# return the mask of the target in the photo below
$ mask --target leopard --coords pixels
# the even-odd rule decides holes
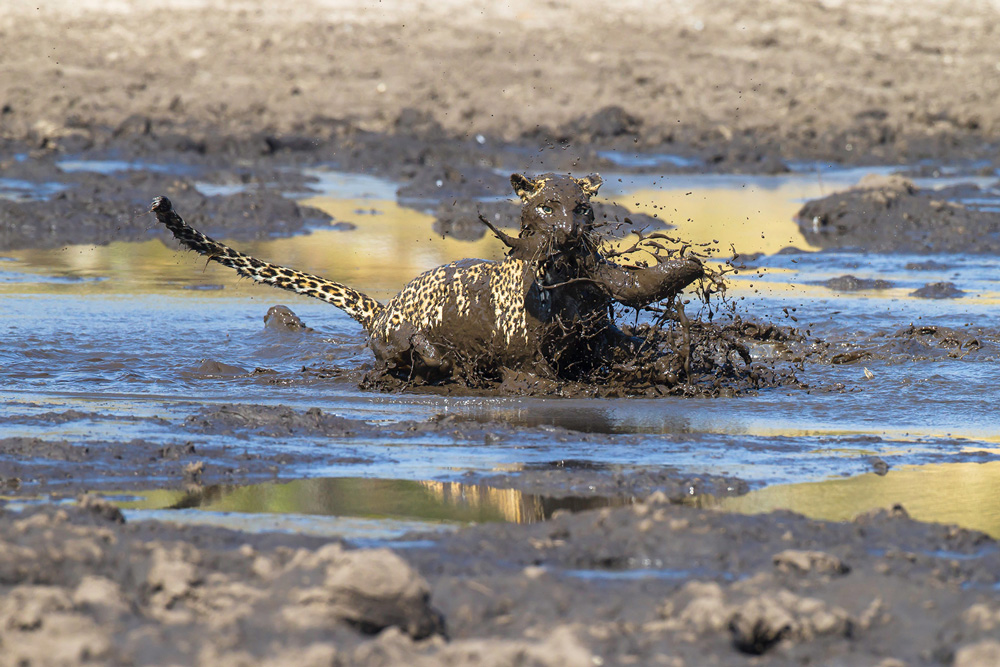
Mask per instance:
[[[393,376],[417,383],[437,383],[465,374],[500,376],[511,370],[553,379],[576,379],[609,362],[615,352],[637,344],[615,324],[614,304],[638,308],[671,299],[704,274],[702,262],[694,257],[673,257],[637,266],[619,263],[604,255],[591,200],[604,182],[597,173],[581,178],[551,173],[534,176],[514,173],[509,181],[521,204],[518,236],[510,236],[479,216],[507,249],[499,260],[463,259],[426,271],[408,283],[386,304],[344,284],[252,257],[215,240],[185,223],[166,196],[155,197],[149,209],[183,246],[236,271],[240,276],[330,303],[358,322],[366,332],[368,345],[381,369]]]

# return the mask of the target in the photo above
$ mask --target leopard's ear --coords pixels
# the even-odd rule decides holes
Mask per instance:
[[[515,173],[511,175],[510,180],[513,188],[515,192],[523,201],[527,202],[529,198],[535,194],[543,187],[544,183],[540,180],[533,180],[524,175]]]
[[[602,178],[597,174],[592,174],[588,176],[580,179],[574,179],[588,197],[596,195],[603,182]]]

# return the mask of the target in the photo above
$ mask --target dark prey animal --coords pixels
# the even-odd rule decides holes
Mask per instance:
[[[498,377],[512,369],[551,378],[576,379],[608,362],[617,351],[635,344],[613,324],[612,301],[636,307],[671,298],[704,273],[701,263],[694,259],[668,259],[647,267],[631,267],[612,262],[600,254],[591,199],[603,182],[597,174],[580,179],[547,173],[534,179],[517,174],[511,176],[512,187],[523,202],[520,232],[514,239],[485,222],[509,249],[503,261],[464,259],[428,271],[412,280],[387,305],[342,284],[252,258],[214,240],[185,224],[166,197],[155,198],[150,209],[183,245],[254,280],[327,301],[346,312],[366,329],[373,354],[393,376],[430,383],[461,373]]]

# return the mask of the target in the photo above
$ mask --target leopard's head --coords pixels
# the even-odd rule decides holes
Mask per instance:
[[[532,179],[522,174],[513,174],[510,179],[514,190],[522,201],[520,239],[525,240],[532,239],[534,245],[543,245],[551,249],[575,246],[586,242],[594,226],[595,217],[590,201],[591,197],[596,194],[602,183],[601,177],[595,174],[579,179],[564,175],[545,174]]]

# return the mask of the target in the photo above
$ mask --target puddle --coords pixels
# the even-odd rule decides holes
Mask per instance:
[[[1000,484],[1000,462],[992,461],[984,463],[953,463],[894,467],[885,475],[867,474],[847,479],[834,479],[817,482],[771,486],[751,492],[745,496],[720,499],[717,506],[725,510],[747,513],[759,513],[782,509],[789,509],[814,518],[835,521],[847,521],[868,510],[901,504],[912,518],[922,521],[959,525],[984,532],[1000,540],[1000,497],[996,494]]]
[[[147,162],[143,160],[121,160],[69,159],[56,162],[57,167],[65,173],[87,172],[107,175],[125,171],[135,171],[139,170],[165,174],[193,173],[197,169],[175,164],[163,164]]]
[[[48,199],[69,187],[64,184],[52,182],[45,182],[41,183],[16,179],[0,178],[0,198],[18,201],[40,201]]]
[[[872,506],[885,482],[906,474],[918,491],[938,466],[960,465],[976,449],[997,457],[1000,423],[992,404],[1000,342],[1000,258],[960,255],[934,257],[942,266],[926,272],[906,267],[927,257],[808,252],[765,256],[731,280],[741,313],[810,330],[822,338],[891,345],[893,332],[915,323],[968,329],[974,322],[983,349],[962,359],[913,353],[839,365],[806,364],[798,374],[817,391],[779,390],[733,400],[633,399],[581,400],[390,395],[361,392],[352,376],[330,377],[334,372],[355,371],[369,359],[359,327],[344,314],[326,304],[237,279],[229,270],[155,241],[10,252],[0,266],[0,291],[6,316],[0,322],[0,437],[24,436],[81,441],[142,438],[160,444],[186,442],[301,455],[322,446],[329,459],[286,468],[283,474],[352,479],[318,484],[357,484],[359,497],[376,494],[356,478],[382,479],[431,502],[434,493],[419,480],[458,480],[465,472],[486,473],[571,459],[609,466],[659,467],[739,476],[766,488],[734,503],[760,502],[784,489],[851,484],[859,505],[846,506],[839,519]],[[435,235],[430,215],[397,204],[394,184],[383,179],[316,170],[318,192],[303,200],[356,227],[350,231],[318,230],[307,235],[235,244],[250,254],[341,281],[384,300],[424,270],[464,257],[498,258],[504,249],[491,237],[469,243]],[[872,170],[803,170],[779,176],[701,175],[607,177],[603,195],[678,224],[678,235],[700,242],[733,243],[742,252],[775,252],[789,245],[808,250],[792,218],[804,199],[849,186]],[[460,430],[415,438],[320,440],[315,437],[208,436],[184,429],[185,419],[205,406],[232,402],[285,405],[301,411],[318,406],[330,413],[379,423],[427,419],[442,413],[518,426],[572,429],[485,442],[465,439]],[[391,522],[426,524],[438,520],[425,515],[353,513],[343,506],[333,513],[284,510],[289,530],[318,521]],[[986,496],[971,504],[959,483],[936,496],[942,519],[973,525]],[[472,489],[447,492],[463,501],[435,511],[468,513],[442,522],[512,520],[499,503],[471,504]],[[186,512],[252,527],[255,515],[275,525],[275,512],[248,514],[236,509],[165,510],[164,501],[133,512]],[[264,330],[262,318],[278,302],[290,306],[314,331],[293,333]],[[837,292],[817,283],[846,274],[891,281],[891,289],[855,293]],[[908,296],[914,288],[940,279],[955,282],[968,295],[958,300],[931,301]],[[892,465],[889,476],[861,483],[873,454]],[[206,359],[247,371],[220,378],[198,372]],[[71,410],[105,414],[108,418],[53,421],[43,415]],[[799,512],[810,508],[813,496],[801,491],[782,499]],[[532,510],[522,497],[508,504],[529,516]],[[916,517],[921,509],[915,499],[898,498]],[[360,524],[353,528],[318,527],[319,531],[365,532]],[[126,419],[136,414],[158,416],[166,422]],[[774,351],[762,344],[753,353],[762,360]],[[303,368],[324,369],[326,375],[303,373]],[[274,373],[252,375],[258,366]]]
[[[623,153],[619,151],[598,151],[597,155],[617,166],[631,168],[654,168],[664,166],[671,166],[681,168],[695,168],[704,166],[704,161],[698,158],[691,158],[673,154],[664,154],[660,153],[654,154],[645,153],[633,154]]]
[[[558,510],[580,511],[586,509],[624,505],[628,501],[602,498],[554,498],[482,485],[447,482],[360,478],[314,478],[303,480],[228,487],[213,486],[191,491],[164,490],[127,494],[128,499],[121,499],[120,494],[102,493],[120,507],[130,521],[155,519],[197,524],[216,525],[242,530],[296,532],[365,540],[395,538],[409,532],[447,530],[471,523],[498,522],[532,523],[544,520]]]
[[[638,567],[634,569],[609,570],[605,569],[569,570],[559,573],[564,576],[589,581],[625,581],[646,580],[650,579],[672,581],[695,581],[703,579],[711,579],[726,578],[725,573],[703,569],[681,569]]]

